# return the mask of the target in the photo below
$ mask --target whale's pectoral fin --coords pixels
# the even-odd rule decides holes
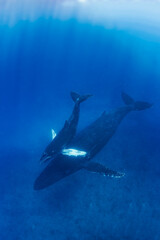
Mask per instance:
[[[104,165],[94,162],[89,162],[85,167],[84,165],[84,169],[85,169],[92,172],[102,174],[105,176],[113,177],[116,178],[120,178],[124,176],[126,174],[118,172],[105,167]]]
[[[85,157],[87,154],[87,152],[75,149],[69,148],[71,149],[63,149],[61,153],[63,154],[61,155],[64,155],[76,157]]]
[[[52,137],[52,141],[56,136],[56,131],[55,133],[54,129],[51,129]]]

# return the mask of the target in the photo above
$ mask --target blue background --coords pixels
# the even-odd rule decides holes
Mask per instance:
[[[159,220],[160,221],[159,193],[160,157],[160,127],[159,123],[160,115],[160,42],[158,38],[139,32],[106,28],[85,23],[79,23],[76,19],[64,20],[39,18],[36,22],[20,21],[14,26],[0,25],[0,80],[1,84],[0,105],[1,138],[0,143],[0,180],[1,184],[0,193],[0,239],[7,240],[36,239],[75,240],[80,239],[84,240],[129,239],[158,240],[160,236]],[[113,169],[126,172],[126,176],[122,179],[111,179],[84,171],[79,172],[38,193],[33,190],[33,182],[44,166],[39,166],[39,159],[45,147],[51,139],[51,128],[58,132],[72,111],[73,103],[70,97],[70,90],[82,93],[90,93],[95,95],[81,106],[81,114],[78,131],[98,117],[101,113],[123,105],[121,98],[121,91],[125,91],[135,99],[148,101],[154,104],[152,108],[141,112],[133,112],[125,118],[115,135],[101,153],[96,156],[95,160]]]

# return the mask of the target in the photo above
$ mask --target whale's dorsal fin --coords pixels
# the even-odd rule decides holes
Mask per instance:
[[[89,162],[88,164],[84,166],[84,170],[85,169],[92,172],[102,174],[105,176],[113,177],[116,178],[120,178],[124,176],[126,174],[118,172],[105,167],[105,166],[96,162]]]
[[[51,129],[52,137],[52,141],[56,136],[56,131],[55,133],[54,129]]]
[[[66,120],[64,124],[64,128],[67,128],[69,125],[68,121]]]

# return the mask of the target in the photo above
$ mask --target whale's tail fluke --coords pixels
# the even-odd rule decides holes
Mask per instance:
[[[72,92],[70,93],[72,98],[74,102],[76,102],[80,103],[86,100],[93,95],[87,94],[89,95],[79,95],[79,94],[75,92]]]
[[[132,98],[127,94],[123,92],[122,93],[122,98],[125,104],[128,105],[132,105],[134,110],[141,111],[139,110],[144,110],[148,108],[152,107],[153,104],[147,103],[149,102],[138,101],[134,101],[134,99]]]

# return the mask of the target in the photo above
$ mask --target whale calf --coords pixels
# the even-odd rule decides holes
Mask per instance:
[[[52,134],[53,138],[52,142],[48,145],[43,153],[41,159],[40,157],[40,162],[45,162],[49,160],[58,154],[63,148],[69,144],[76,133],[77,125],[78,125],[80,109],[80,103],[84,101],[93,95],[79,95],[78,93],[72,92],[70,93],[72,98],[75,103],[72,113],[69,119],[65,121],[65,123],[63,127],[57,135],[56,134],[52,128]]]
[[[92,172],[103,174],[104,176],[108,176],[117,178],[125,176],[124,174],[108,168],[96,162],[91,161],[98,152],[100,152],[114,134],[116,130],[120,123],[127,114],[132,111],[137,111],[144,110],[151,107],[153,105],[147,102],[135,101],[126,93],[122,93],[122,98],[125,104],[125,106],[119,108],[114,110],[109,113],[103,112],[100,117],[88,126],[75,136],[69,144],[65,146],[65,148],[52,160],[41,173],[35,181],[34,185],[34,189],[37,190],[43,189],[72,174],[81,169],[85,169]],[[83,153],[85,154],[78,154],[78,152]],[[71,153],[75,153],[76,151],[76,155]]]

